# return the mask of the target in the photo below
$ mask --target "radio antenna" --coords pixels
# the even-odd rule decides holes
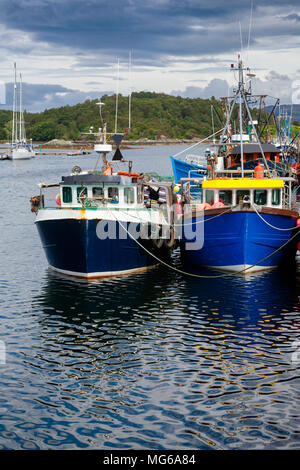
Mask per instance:
[[[252,27],[253,13],[253,0],[251,0],[251,8],[250,17],[249,26],[248,37],[247,54],[247,63],[249,60],[249,51],[250,45],[251,31]]]

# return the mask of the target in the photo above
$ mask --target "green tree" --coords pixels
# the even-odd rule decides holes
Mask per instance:
[[[32,139],[35,141],[47,141],[51,140],[55,138],[55,127],[53,122],[44,122],[42,123],[37,125],[33,128],[32,133]]]

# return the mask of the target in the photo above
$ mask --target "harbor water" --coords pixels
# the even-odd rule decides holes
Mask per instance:
[[[0,163],[2,209],[0,215],[0,337],[1,345],[0,382],[0,449],[300,449],[300,262],[288,272],[279,270],[245,275],[235,275],[218,279],[209,278],[214,272],[204,271],[208,279],[197,279],[160,267],[143,274],[86,282],[61,276],[49,270],[30,208],[30,197],[39,193],[38,182],[55,183],[64,175],[68,175],[75,164],[85,169],[94,168],[96,155],[69,157],[48,154],[26,161],[4,161]],[[170,156],[184,147],[154,146],[123,151],[125,158],[134,160],[133,171],[152,171],[164,175],[171,175]],[[180,253],[175,251],[172,262],[180,268]]]

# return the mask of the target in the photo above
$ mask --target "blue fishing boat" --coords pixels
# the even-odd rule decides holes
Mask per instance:
[[[225,126],[220,138],[218,154],[209,156],[207,177],[201,181],[196,177],[182,178],[180,182],[182,203],[182,227],[181,250],[184,261],[189,265],[210,267],[229,271],[248,272],[274,268],[285,262],[294,260],[297,247],[298,235],[299,213],[293,206],[293,191],[296,181],[294,177],[283,176],[271,157],[273,147],[264,147],[260,141],[248,106],[251,96],[251,89],[246,89],[243,76],[244,68],[240,56],[236,70],[239,74],[239,83],[228,113]],[[238,105],[240,128],[240,139],[236,134],[234,139],[237,144],[228,138],[230,121],[235,105]],[[252,142],[246,142],[243,127],[246,120],[251,123]],[[258,158],[249,162],[245,153],[245,149]],[[197,185],[202,187],[196,194],[193,190]],[[217,169],[217,161],[219,166],[223,161],[223,170]],[[191,240],[189,226],[195,234]],[[203,226],[203,230],[197,230],[198,225]],[[247,162],[252,164],[249,169]],[[264,149],[270,151],[265,153]]]
[[[185,262],[189,265],[203,266],[230,271],[255,271],[273,268],[278,266],[284,261],[290,261],[294,259],[297,248],[297,236],[289,243],[297,230],[298,212],[292,209],[288,203],[289,193],[286,192],[286,185],[289,181],[278,179],[234,178],[222,179],[214,178],[202,182],[202,199],[198,198],[196,206],[194,199],[192,207],[185,206],[185,215],[183,221],[183,235],[187,225],[192,225],[192,229],[197,235],[196,224],[203,224],[202,240],[201,247],[194,250],[192,245],[199,246],[199,240],[182,238],[181,243],[182,252]]]
[[[204,158],[198,157],[193,156],[187,155],[184,161],[178,158],[171,157],[172,168],[174,177],[175,184],[178,184],[182,178],[198,177],[202,178],[206,175],[207,167],[207,158],[205,154]]]
[[[172,184],[167,182],[152,182],[148,176],[132,172],[132,162],[124,162],[118,146],[112,161],[108,161],[107,157],[112,148],[106,137],[106,127],[105,122],[100,140],[95,146],[95,151],[102,157],[103,163],[101,170],[82,171],[78,166],[74,167],[71,174],[63,177],[60,182],[51,184],[40,183],[40,194],[31,199],[32,211],[36,213],[35,223],[50,267],[56,271],[66,275],[90,279],[140,272],[150,268],[159,263],[156,258],[165,259],[175,240],[170,229],[172,222]],[[122,163],[129,163],[126,171],[114,171],[114,162]],[[115,134],[111,137],[120,144],[121,134]]]
[[[78,173],[80,174],[63,177],[58,186],[57,207],[53,207],[43,204],[43,195],[39,201],[39,206],[35,223],[37,227],[49,265],[56,271],[77,277],[96,278],[130,273],[142,271],[158,263],[143,247],[150,251],[160,258],[166,256],[168,249],[166,243],[158,237],[149,237],[149,231],[142,233],[144,227],[160,230],[163,225],[168,225],[163,208],[154,206],[153,201],[151,207],[147,208],[142,197],[143,189],[143,183],[130,176]],[[50,188],[46,185],[42,185],[42,191]]]

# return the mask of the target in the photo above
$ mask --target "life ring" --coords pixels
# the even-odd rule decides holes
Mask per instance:
[[[129,176],[129,172],[124,171],[120,171],[119,170],[118,175],[124,176],[135,177],[139,178],[140,176],[140,174],[138,173],[130,173],[130,174]]]

